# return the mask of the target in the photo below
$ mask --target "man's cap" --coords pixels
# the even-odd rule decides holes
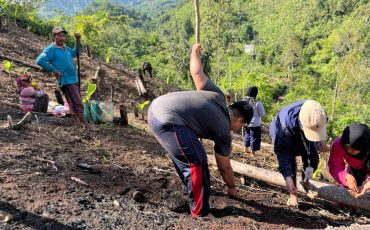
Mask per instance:
[[[317,102],[313,100],[309,100],[305,101],[301,108],[299,115],[299,119],[301,123],[302,127],[302,129],[306,138],[311,141],[323,141],[326,137],[326,126],[327,116],[325,111],[321,105]]]
[[[67,32],[64,27],[58,26],[57,26],[53,28],[52,33],[53,37],[56,33],[57,34],[61,32],[63,32],[67,33]]]

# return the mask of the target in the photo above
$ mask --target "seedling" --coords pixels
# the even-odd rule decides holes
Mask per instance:
[[[10,75],[10,73],[13,69],[14,67],[13,62],[12,62],[8,60],[4,60],[3,63],[3,67],[6,72]]]
[[[143,112],[146,106],[148,106],[150,103],[150,101],[146,101],[142,103],[138,103],[137,108],[138,112]]]
[[[144,114],[145,116],[144,112],[145,114],[145,109],[150,103],[150,101],[145,101],[142,103],[138,103],[136,107],[136,111],[139,113],[141,113],[141,116],[144,121]]]
[[[317,179],[320,174],[321,176],[321,172],[322,173],[325,162],[325,159],[321,159],[319,162],[317,169],[313,174],[312,178],[315,179]]]
[[[96,91],[97,85],[92,83],[89,80],[88,83],[88,87],[86,95],[86,97],[82,99],[83,103],[88,104],[93,93]]]

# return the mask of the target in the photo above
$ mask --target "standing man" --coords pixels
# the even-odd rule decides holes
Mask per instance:
[[[159,97],[153,101],[149,109],[148,116],[148,120],[149,126],[153,133],[160,143],[170,155],[178,174],[186,188],[190,199],[190,207],[192,216],[205,216],[209,214],[210,177],[207,160],[207,155],[199,139],[202,138],[213,140],[216,161],[221,175],[228,188],[227,195],[235,197],[237,194],[233,172],[230,162],[231,143],[232,139],[230,131],[236,131],[251,121],[253,114],[253,109],[246,101],[240,101],[235,103],[227,107],[225,95],[204,73],[200,58],[201,44],[195,44],[192,49],[190,61],[190,71],[197,90],[198,91],[186,91],[170,93]]]
[[[72,111],[74,119],[77,124],[82,124],[83,128],[87,128],[91,130],[95,130],[92,126],[88,124],[84,116],[83,111],[83,107],[80,89],[79,90],[77,73],[75,65],[73,58],[77,56],[77,47],[80,41],[80,34],[75,33],[76,41],[74,49],[66,46],[67,32],[62,26],[58,26],[53,28],[52,33],[53,43],[43,50],[43,51],[37,58],[35,62],[43,68],[53,73],[53,74],[58,81],[58,85],[61,89],[67,100],[69,106]]]
[[[318,166],[318,151],[329,151],[329,148],[322,142],[326,136],[326,126],[327,116],[322,106],[317,102],[313,100],[308,100],[306,101],[298,101],[283,108],[273,119],[270,126],[270,133],[274,147],[274,151],[277,156],[280,172],[283,176],[286,182],[286,186],[290,195],[287,205],[292,206],[298,206],[298,202],[296,178],[297,170],[296,156],[301,156],[303,164],[302,169],[302,180],[307,183]]]

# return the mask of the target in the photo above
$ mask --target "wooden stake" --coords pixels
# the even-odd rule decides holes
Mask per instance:
[[[147,90],[146,90],[144,82],[141,80],[139,76],[135,76],[135,81],[138,91],[139,95],[141,96],[145,96],[147,94]]]
[[[196,43],[200,43],[200,21],[199,4],[199,0],[194,0],[195,11],[196,19]]]

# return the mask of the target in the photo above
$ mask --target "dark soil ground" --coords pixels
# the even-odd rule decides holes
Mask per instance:
[[[176,174],[168,155],[149,132],[145,121],[135,117],[129,112],[129,126],[103,124],[96,126],[99,132],[89,132],[73,126],[73,120],[67,117],[61,118],[37,114],[39,126],[34,115],[31,124],[19,131],[0,128],[0,209],[12,215],[13,220],[0,225],[0,229],[191,229],[330,229],[335,227],[353,229],[370,229],[370,214],[365,211],[341,206],[320,200],[312,201],[302,195],[302,200],[299,210],[285,206],[287,195],[284,189],[247,178],[245,185],[241,185],[237,176],[239,195],[238,199],[230,199],[225,195],[226,189],[215,166],[210,166],[212,190],[210,201],[214,218],[190,218],[187,199],[183,194],[183,188]],[[48,41],[18,27],[0,35],[0,53],[31,63]],[[127,73],[104,65],[102,77],[106,83],[101,86],[101,98],[109,96],[109,85],[115,84],[114,103],[128,105],[133,101],[142,101],[147,99],[137,97],[134,81]],[[6,116],[11,115],[14,120],[18,120],[25,114],[8,104],[17,103],[15,91],[14,77],[23,67],[18,64],[11,75],[0,71],[0,100],[0,125],[6,124]],[[255,158],[246,157],[239,149],[235,148],[232,158],[260,167],[276,170],[276,160],[270,148],[264,147]],[[43,88],[51,95],[55,86],[54,80],[45,73],[31,69]],[[149,91],[153,97],[174,89],[156,80],[149,80]],[[97,65],[96,61],[83,57],[84,80],[93,76]],[[91,165],[93,170],[87,170],[77,166],[84,163]],[[143,195],[140,199],[134,199],[133,195],[139,192]],[[206,148],[211,153],[212,146],[206,141]]]

